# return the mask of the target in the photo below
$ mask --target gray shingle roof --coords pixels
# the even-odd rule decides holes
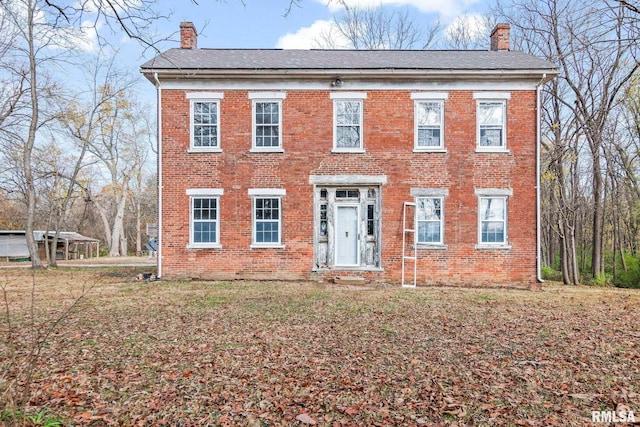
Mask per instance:
[[[556,68],[554,64],[525,53],[512,51],[439,51],[417,50],[292,50],[270,49],[170,49],[142,65],[142,73],[154,70],[217,70],[221,71],[244,70],[435,70],[470,71],[479,70],[500,70],[511,71],[524,70],[545,72]]]

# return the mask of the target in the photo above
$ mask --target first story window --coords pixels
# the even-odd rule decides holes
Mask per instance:
[[[191,189],[186,191],[190,198],[190,229],[189,246],[196,247],[218,247],[220,243],[219,223],[220,223],[220,196],[224,192],[220,189]]]
[[[282,245],[282,197],[285,193],[285,190],[277,189],[256,189],[254,190],[249,190],[250,195],[253,196],[252,211],[253,222],[252,239],[252,245],[259,247],[278,247]]]
[[[416,197],[416,205],[417,243],[436,244],[443,244],[443,197]]]
[[[254,213],[255,227],[254,242],[259,244],[264,243],[280,243],[280,198],[265,198],[257,197],[254,199],[255,207]]]
[[[478,196],[478,245],[481,247],[504,247],[508,245],[508,200],[512,193],[511,190],[506,190],[494,189],[492,190],[475,190]]]

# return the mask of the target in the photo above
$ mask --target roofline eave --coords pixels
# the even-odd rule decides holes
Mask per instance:
[[[507,70],[503,69],[462,70],[458,69],[416,70],[380,69],[376,70],[360,69],[356,70],[350,69],[326,69],[322,70],[316,69],[311,70],[291,69],[273,69],[269,70],[257,69],[216,70],[208,69],[143,68],[140,72],[151,81],[155,82],[154,74],[161,80],[216,78],[214,79],[244,79],[251,80],[291,78],[304,78],[349,77],[354,77],[376,79],[382,79],[397,78],[401,79],[412,78],[424,79],[443,78],[449,79],[458,77],[462,78],[495,79],[495,77],[513,79],[535,79],[540,80],[543,76],[546,82],[559,74],[556,68]]]

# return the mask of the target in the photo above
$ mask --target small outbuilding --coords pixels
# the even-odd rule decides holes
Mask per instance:
[[[99,257],[99,239],[91,238],[75,232],[59,232],[56,253],[56,260],[67,260]],[[30,258],[26,240],[26,232],[23,230],[0,230],[0,262],[24,261],[28,261]],[[53,243],[55,231],[34,231],[34,237],[38,245],[38,250],[42,259],[46,258],[45,252],[47,247]]]
[[[13,261],[28,260],[30,256],[29,253],[26,241],[26,236],[25,231],[17,230],[0,230],[0,262],[8,262]]]

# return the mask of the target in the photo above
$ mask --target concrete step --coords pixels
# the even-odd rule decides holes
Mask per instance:
[[[349,285],[365,285],[365,280],[363,277],[349,276],[336,276],[333,280],[334,284]]]

